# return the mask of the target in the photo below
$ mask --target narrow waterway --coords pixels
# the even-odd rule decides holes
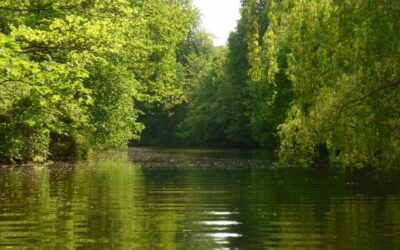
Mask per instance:
[[[76,165],[59,165],[47,167],[0,167],[0,248],[57,249],[274,249],[400,249],[400,173],[365,171],[347,173],[342,170],[314,170],[299,168],[272,168],[268,155],[261,151],[247,151],[131,149],[124,151],[102,153]]]

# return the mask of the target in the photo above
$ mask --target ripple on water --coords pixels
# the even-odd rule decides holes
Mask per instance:
[[[304,169],[269,169],[267,161],[262,159],[254,160],[242,156],[224,156],[223,152],[201,151],[192,151],[132,150],[129,154],[122,152],[98,157],[75,167],[1,169],[0,178],[0,248],[32,248],[52,249],[56,248],[107,249],[254,249],[344,249],[349,250],[400,249],[400,194],[396,178],[390,178],[390,183],[381,183],[379,178],[367,185],[350,185],[346,183],[361,183],[362,179],[342,173],[317,172]]]

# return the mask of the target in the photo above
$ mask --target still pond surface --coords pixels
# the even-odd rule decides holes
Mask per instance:
[[[393,249],[400,249],[400,174],[391,172],[379,173],[368,171],[348,173],[338,170],[313,170],[293,168],[274,169],[262,151],[174,150],[148,149],[130,149],[126,151],[110,152],[95,156],[87,162],[77,164],[46,167],[0,167],[0,248],[33,249],[190,249]]]

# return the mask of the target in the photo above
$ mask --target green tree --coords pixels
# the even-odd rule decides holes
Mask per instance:
[[[268,49],[267,30],[269,26],[269,5],[267,1],[261,0],[250,0],[242,2],[241,16],[235,32],[231,33],[228,43],[228,49],[222,63],[216,63],[202,83],[204,86],[199,90],[198,97],[191,106],[188,120],[191,125],[185,126],[193,131],[187,130],[185,135],[192,134],[192,138],[198,138],[193,142],[202,145],[255,146],[274,147],[278,146],[277,128],[285,119],[291,99],[290,82],[285,74],[287,66],[287,49],[283,43],[279,43],[279,53],[277,77],[269,77],[270,70]],[[274,80],[279,81],[277,85]]]
[[[194,14],[189,1],[152,0],[141,2],[126,0],[100,1],[72,0],[7,1],[0,2],[0,32],[1,44],[0,64],[1,68],[0,117],[0,155],[2,160],[43,161],[49,158],[78,158],[85,155],[89,149],[101,149],[126,145],[131,138],[138,138],[143,126],[137,119],[140,112],[137,102],[157,103],[168,108],[180,103],[185,99],[181,82],[177,80],[181,74],[181,65],[177,62],[176,55],[178,47],[187,35],[194,20]]]
[[[193,101],[189,104],[188,113],[179,130],[179,135],[187,144],[197,146],[223,145],[226,140],[224,133],[225,126],[223,116],[220,111],[221,106],[219,102],[220,95],[219,90],[220,85],[225,81],[225,77],[224,66],[226,58],[226,49],[220,48],[222,49],[218,49],[212,61],[211,68],[201,81],[199,88],[194,92]]]
[[[280,155],[283,162],[291,162],[309,165],[318,155],[322,149],[326,148],[332,161],[344,165],[356,167],[368,166],[383,167],[397,167],[400,159],[400,118],[398,110],[400,101],[399,80],[399,58],[398,53],[400,46],[399,2],[394,1],[326,1],[272,1],[276,8],[272,15],[277,21],[273,25],[271,37],[276,41],[283,40],[287,41],[290,51],[287,74],[292,83],[295,98],[288,118],[280,127],[280,135],[282,142],[280,148]]]
[[[168,146],[188,144],[187,140],[179,136],[182,124],[188,113],[188,109],[201,85],[201,81],[211,67],[211,63],[215,53],[215,49],[209,35],[200,28],[199,23],[199,17],[197,16],[196,20],[188,33],[186,39],[182,40],[178,46],[176,52],[176,59],[178,66],[176,85],[175,89],[182,93],[180,102],[169,106],[165,106],[158,102],[150,103],[142,103],[143,115],[139,116],[139,121],[145,124],[145,129],[142,134],[141,140],[135,144],[144,145]]]

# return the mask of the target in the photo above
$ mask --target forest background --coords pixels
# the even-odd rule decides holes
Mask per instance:
[[[400,153],[400,1],[325,0],[317,1],[287,0],[243,0],[240,19],[235,31],[231,33],[226,47],[214,47],[209,35],[201,28],[199,14],[190,0],[116,0],[108,1],[86,0],[5,0],[0,3],[0,160],[6,163],[54,160],[71,160],[83,158],[92,151],[123,147],[129,145],[166,146],[227,147],[253,148],[262,146],[277,153],[279,165],[296,165],[309,166],[325,156],[331,164],[354,167],[367,167],[392,168],[399,167]]]

